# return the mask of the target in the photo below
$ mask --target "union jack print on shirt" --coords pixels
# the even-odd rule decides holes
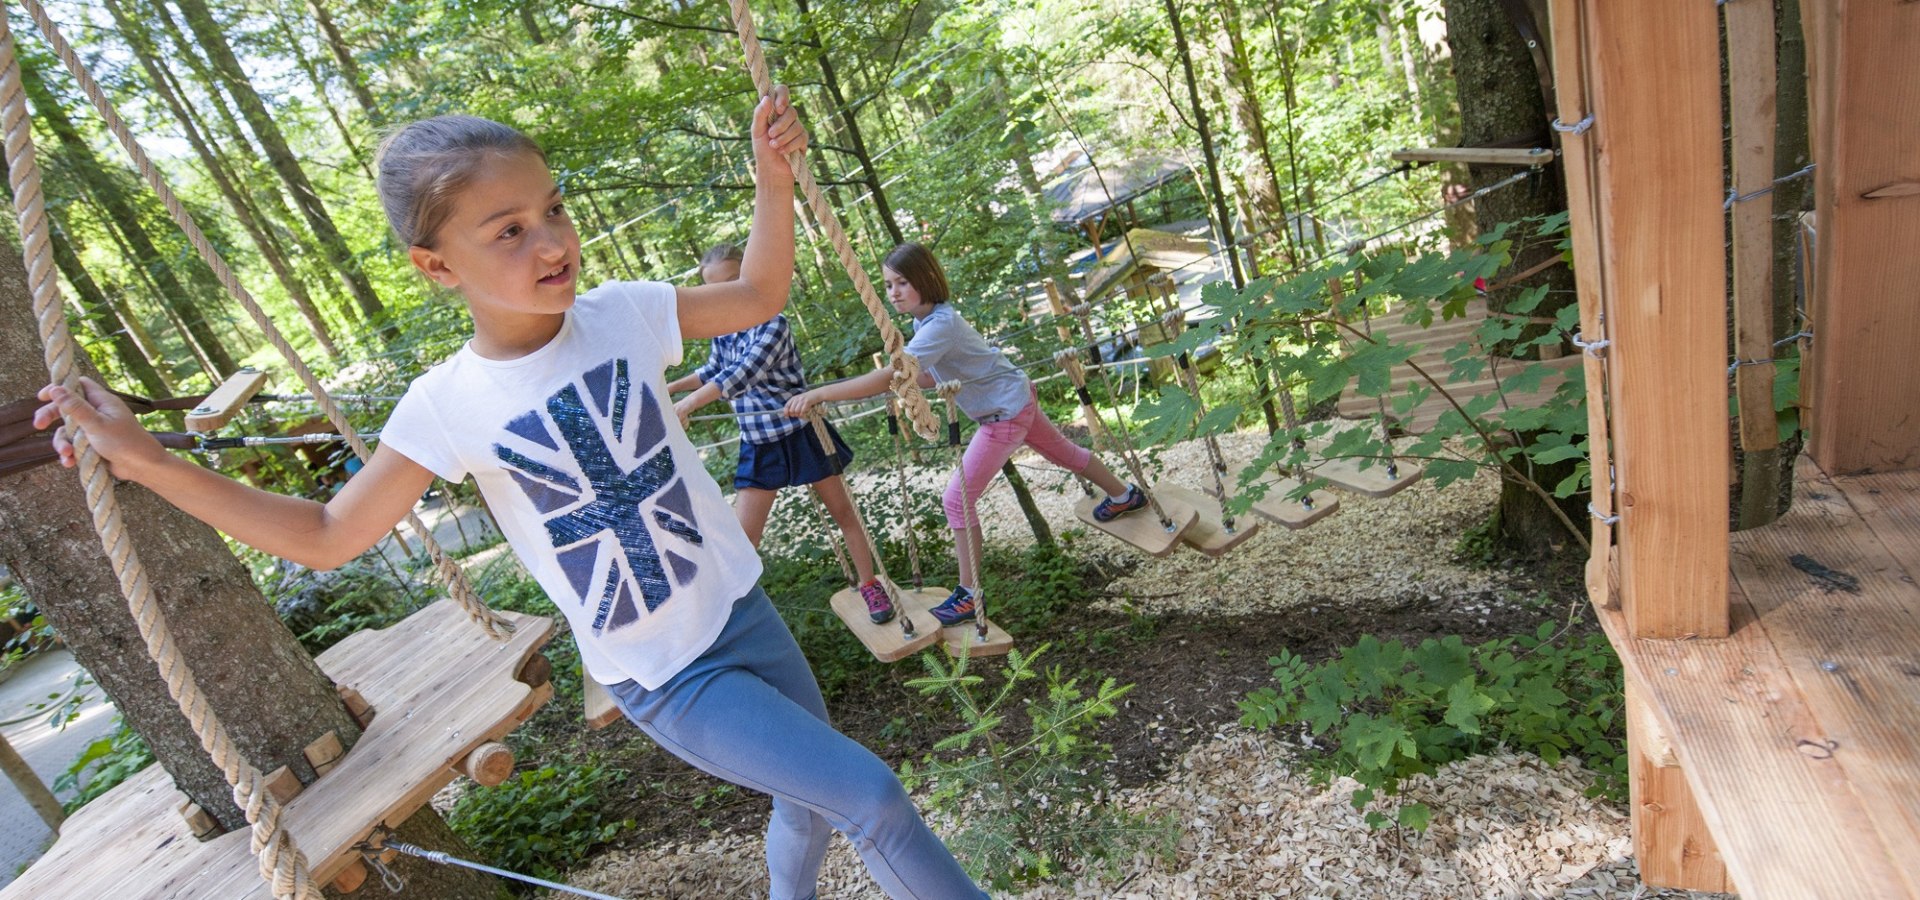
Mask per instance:
[[[625,359],[614,359],[589,371],[548,398],[543,408],[512,418],[494,451],[543,519],[560,566],[581,604],[595,608],[591,628],[599,636],[637,623],[642,605],[650,614],[695,578],[699,565],[681,553],[703,544],[685,480],[676,471],[659,402],[647,384],[633,385]]]

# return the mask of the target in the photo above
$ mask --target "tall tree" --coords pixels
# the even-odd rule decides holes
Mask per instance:
[[[356,304],[369,319],[377,319],[385,308],[305,173],[261,97],[252,86],[226,38],[224,29],[215,21],[203,0],[175,0],[190,30],[206,52],[220,87],[232,98],[275,172],[281,177],[307,225],[345,283]]]
[[[1461,115],[1462,146],[1549,146],[1550,133],[1540,74],[1525,40],[1499,0],[1445,0],[1445,15]],[[1540,497],[1520,484],[1504,482],[1497,513],[1500,538],[1510,547],[1526,552],[1548,552],[1564,529]],[[1501,223],[1551,215],[1568,209],[1562,169],[1552,165],[1529,189],[1509,189],[1488,194],[1473,202],[1478,226],[1482,233]],[[1566,266],[1552,266],[1536,274],[1487,293],[1489,311],[1500,315],[1523,294],[1544,284],[1549,297],[1529,315],[1549,316],[1573,300],[1573,273]],[[1532,241],[1513,260],[1514,271],[1526,271],[1559,256],[1555,241]],[[1470,166],[1472,186],[1477,189],[1514,174],[1512,167]],[[1555,484],[1572,473],[1574,460],[1552,466],[1534,464],[1536,484]],[[1570,498],[1560,505],[1568,516],[1584,516],[1584,499]]]
[[[373,98],[351,49],[347,46],[326,7],[326,0],[308,0],[308,5],[345,82],[370,123],[379,125],[385,121]],[[529,4],[517,3],[525,16]]]
[[[130,261],[152,279],[162,300],[208,363],[221,377],[239,368],[221,340],[193,304],[194,297],[176,275],[171,257],[162,253],[146,231],[134,202],[117,179],[113,179],[59,101],[46,86],[36,66],[24,57],[19,60],[23,85],[38,119],[54,136],[65,160],[82,187],[101,206],[131,250]]]
[[[267,603],[218,533],[135,485],[117,488],[129,541],[138,549],[178,647],[204,692],[208,708],[222,720],[241,755],[263,772],[287,765],[304,783],[317,777],[303,755],[304,748],[330,730],[349,746],[360,734],[332,685]],[[0,494],[0,556],[79,661],[113,701],[117,712],[143,739],[178,788],[228,830],[246,825],[229,787],[178,708],[136,628],[94,529],[84,490],[70,470],[45,466],[11,477]],[[0,397],[30,396],[45,383],[47,371],[18,244],[0,238]],[[406,859],[407,897],[491,899],[495,888],[482,874]],[[422,809],[399,827],[404,840],[461,854],[460,842],[432,809]]]
[[[831,59],[827,40],[814,18],[809,0],[796,0],[797,9],[812,38],[809,45],[816,55],[816,60],[833,114],[849,144],[848,150],[856,159],[882,227],[895,245],[907,240],[897,222],[873,157],[869,151],[859,124],[856,109],[849,103]]]
[[[50,221],[50,241],[56,265],[75,291],[77,300],[113,345],[117,356],[126,370],[149,396],[160,397],[172,392],[170,383],[154,365],[153,356],[147,345],[152,338],[142,336],[137,319],[128,315],[102,291],[85,267],[63,228]]]
[[[278,242],[261,222],[223,160],[213,150],[202,135],[184,101],[175,91],[158,57],[152,36],[144,24],[127,15],[120,0],[104,0],[123,38],[147,74],[152,87],[180,123],[186,138],[235,216],[247,233],[283,288],[307,322],[318,342],[331,357],[338,359],[342,356],[333,341],[330,328],[309,295],[305,285],[281,251]]]

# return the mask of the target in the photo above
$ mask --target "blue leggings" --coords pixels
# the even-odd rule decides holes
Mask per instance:
[[[773,810],[766,841],[772,900],[802,900],[813,897],[831,831],[846,833],[879,886],[892,898],[986,898],[923,820],[891,768],[869,750],[832,728],[816,681],[794,639],[762,589],[757,587],[735,602],[730,619],[712,647],[661,687],[650,691],[631,680],[607,688],[623,712],[662,747],[704,772],[773,797]]]

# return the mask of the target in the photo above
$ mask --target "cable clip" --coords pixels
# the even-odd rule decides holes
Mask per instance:
[[[1583,339],[1582,335],[1577,332],[1570,336],[1571,344],[1597,359],[1604,359],[1606,355],[1605,351],[1613,342],[1609,339],[1602,339],[1589,342]]]
[[[1590,113],[1579,121],[1570,125],[1565,123],[1557,117],[1552,120],[1550,124],[1553,130],[1562,133],[1577,135],[1583,134],[1590,129],[1594,122],[1594,115]]]
[[[1612,525],[1619,522],[1621,518],[1619,514],[1605,515],[1604,516],[1597,511],[1592,503],[1589,503],[1587,508],[1590,515],[1604,525]]]

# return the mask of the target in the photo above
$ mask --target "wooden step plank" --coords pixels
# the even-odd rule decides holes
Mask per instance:
[[[481,634],[452,600],[442,600],[414,614],[406,624],[355,638],[344,653],[325,652],[316,660],[335,681],[359,687],[380,714],[345,757],[285,806],[285,821],[316,879],[325,884],[355,859],[350,849],[375,821],[403,819],[454,777],[451,766],[478,745],[501,738],[551,698],[551,684],[532,689],[512,677],[552,634],[551,620],[506,612],[517,628],[510,640],[499,644]],[[156,766],[95,800],[43,859],[0,893],[0,897],[97,896],[129,900],[168,897],[270,897],[268,887],[259,877],[244,828],[202,843],[193,839],[176,810],[182,798]]]
[[[1257,481],[1268,486],[1265,495],[1251,506],[1251,512],[1290,529],[1304,528],[1338,511],[1340,502],[1336,494],[1322,490],[1313,490],[1302,500],[1288,499],[1288,495],[1301,484],[1294,479],[1280,476],[1268,471]]]
[[[1920,504],[1912,499],[1920,494],[1920,470],[1905,470],[1894,472],[1836,477],[1831,480],[1842,490],[1853,507],[1891,553],[1894,560],[1903,565],[1908,576],[1920,576]]]
[[[1197,511],[1191,507],[1170,499],[1160,499],[1156,493],[1155,500],[1171,522],[1171,527],[1164,525],[1154,513],[1152,506],[1127,514],[1108,522],[1100,522],[1093,517],[1093,510],[1100,498],[1084,497],[1074,505],[1075,514],[1081,521],[1155,557],[1163,557],[1170,554],[1180,543],[1180,535],[1197,520]]]
[[[1743,899],[1811,900],[1906,897],[1900,876],[1837,760],[1822,750],[1830,741],[1771,644],[1761,619],[1732,583],[1730,601],[1733,631],[1729,638],[1682,641],[1630,638],[1622,610],[1594,607],[1623,665],[1626,678],[1644,689],[1677,753],[1688,783]]]
[[[1251,515],[1237,517],[1231,530],[1225,525],[1222,507],[1219,500],[1205,493],[1180,486],[1163,484],[1157,488],[1157,495],[1164,499],[1170,498],[1195,509],[1198,515],[1195,522],[1181,533],[1180,540],[1190,548],[1209,556],[1220,557],[1255,535],[1261,526],[1259,520]]]
[[[854,587],[835,592],[830,601],[831,609],[880,662],[893,662],[912,655],[942,640],[941,631],[930,610],[946,599],[950,590],[942,588],[908,590],[895,586],[891,592],[896,608],[896,616],[882,625],[871,622],[864,599]],[[914,627],[913,637],[903,635],[901,614],[908,618]]]
[[[1796,471],[1794,508],[1773,525],[1736,534],[1732,539],[1734,576],[1764,622],[1789,673],[1819,717],[1832,749],[1890,854],[1905,864],[1906,896],[1920,896],[1920,742],[1920,587],[1831,480],[1803,456]],[[1920,494],[1881,495],[1875,503],[1920,504]]]

